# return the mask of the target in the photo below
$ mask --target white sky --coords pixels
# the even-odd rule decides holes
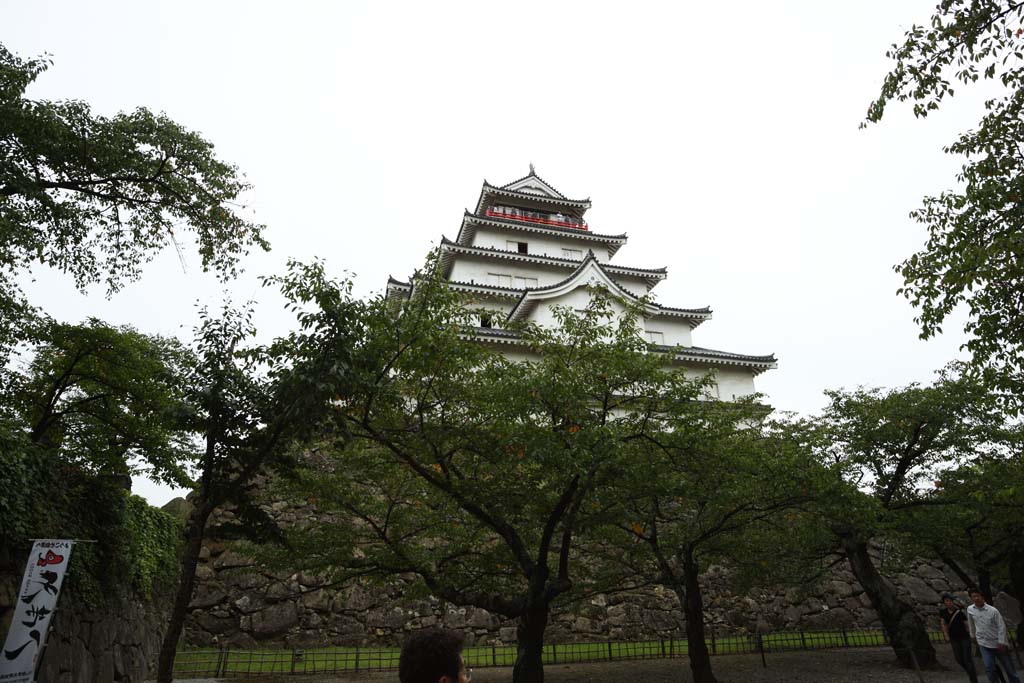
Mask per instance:
[[[871,0],[860,2],[464,2],[66,2],[0,0],[0,41],[22,56],[52,53],[55,64],[29,92],[34,98],[84,98],[101,114],[147,105],[202,133],[254,183],[251,202],[274,250],[247,260],[248,273],[227,287],[239,301],[259,295],[261,334],[283,333],[290,321],[256,283],[256,275],[279,272],[287,258],[323,257],[334,272],[353,271],[360,296],[381,291],[389,274],[405,279],[443,234],[455,238],[464,208],[474,206],[483,178],[500,185],[525,175],[532,161],[540,175],[569,197],[592,197],[591,230],[630,235],[615,264],[669,268],[669,278],[653,290],[663,304],[685,307],[712,306],[716,317],[694,331],[696,345],[751,354],[777,353],[780,368],[760,376],[757,385],[778,409],[812,413],[824,406],[823,389],[926,381],[959,352],[961,320],[950,323],[946,337],[922,343],[892,267],[923,244],[925,231],[906,216],[924,195],[950,188],[959,163],[940,150],[979,118],[980,92],[961,95],[929,120],[915,122],[907,106],[892,106],[881,126],[857,128],[888,67],[884,52],[913,22],[926,23],[936,0]],[[154,333],[190,335],[197,301],[216,302],[224,289],[199,271],[197,253],[187,252],[187,271],[170,249],[149,266],[143,279],[107,301],[101,288],[80,296],[64,276],[39,271],[29,294],[57,317],[74,321],[92,315]],[[160,505],[176,494],[139,479],[134,490]]]

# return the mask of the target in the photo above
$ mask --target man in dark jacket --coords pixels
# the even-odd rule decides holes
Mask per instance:
[[[463,637],[460,633],[446,629],[432,628],[413,633],[405,641],[401,651],[399,663],[399,678],[402,683],[469,683],[472,677],[472,669],[466,667],[462,657]]]
[[[943,607],[939,609],[940,622],[944,636],[951,645],[955,659],[968,675],[971,683],[978,683],[977,673],[972,655],[972,646],[967,614],[955,601],[951,595],[945,593],[942,597]]]

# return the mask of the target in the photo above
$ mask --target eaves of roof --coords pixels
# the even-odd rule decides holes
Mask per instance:
[[[582,262],[571,259],[534,254],[522,254],[515,252],[488,247],[483,247],[462,245],[443,237],[441,244],[442,250],[459,251],[468,255],[492,256],[498,258],[530,263],[535,263],[569,268],[576,270]],[[634,276],[642,279],[659,281],[667,277],[667,268],[649,269],[635,268],[606,264],[601,265],[607,272],[619,275]]]
[[[599,242],[607,245],[610,257],[614,255],[620,247],[627,243],[628,237],[626,233],[615,235],[596,233],[585,230],[581,230],[556,226],[546,226],[524,221],[506,220],[500,220],[475,214],[467,210],[455,242],[464,246],[472,246],[467,243],[473,238],[471,230],[467,230],[468,224],[480,224],[503,229],[529,233],[550,235],[560,237],[568,237],[583,241]]]
[[[537,202],[561,206],[584,211],[592,207],[589,198],[584,200],[573,200],[565,198],[550,197],[512,190],[501,187],[491,186],[485,179],[477,204],[476,213],[481,213],[485,196],[489,194],[529,202]]]
[[[450,281],[446,284],[454,289],[462,291],[471,291],[494,296],[508,298],[518,298],[524,290],[522,288],[506,287],[494,285],[482,284],[473,282],[455,281]]]
[[[566,199],[566,196],[551,184],[546,181],[538,175],[533,170],[525,176],[512,181],[502,186],[501,189],[508,189],[513,185],[529,179],[534,178],[551,190],[556,193],[557,196],[562,199]]]
[[[699,347],[684,347],[652,344],[648,347],[653,351],[674,354],[675,359],[684,362],[691,362],[714,365],[730,365],[750,368],[755,375],[777,367],[777,360],[774,354],[757,356],[721,351]],[[473,336],[484,341],[509,344],[525,344],[520,335],[512,331],[494,328],[486,328],[476,327]]]
[[[541,287],[524,290],[508,316],[509,320],[514,319],[519,313],[529,295],[551,291],[559,289],[573,280],[592,262],[599,270],[603,271],[608,280],[615,288],[619,295],[630,301],[639,302],[640,298],[617,283],[610,275],[607,264],[603,264],[597,260],[592,249],[585,258],[569,276],[555,283]],[[645,305],[650,316],[669,315],[686,318],[693,329],[702,322],[711,318],[712,314],[709,307],[698,309],[685,309],[664,307],[654,302],[649,302]]]

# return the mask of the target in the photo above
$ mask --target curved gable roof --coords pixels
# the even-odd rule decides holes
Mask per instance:
[[[598,261],[591,249],[580,265],[566,278],[550,285],[525,290],[508,315],[508,320],[520,320],[526,318],[540,302],[562,296],[582,286],[593,284],[601,285],[618,296],[632,303],[641,303],[642,299],[618,284],[609,273],[605,266]],[[711,308],[693,309],[681,309],[662,307],[655,303],[643,301],[646,315],[669,315],[685,318],[693,328],[712,317]]]

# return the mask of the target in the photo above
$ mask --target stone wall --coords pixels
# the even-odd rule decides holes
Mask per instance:
[[[509,643],[515,640],[515,625],[478,608],[449,605],[433,599],[404,600],[401,581],[387,588],[358,585],[338,589],[322,588],[317,577],[300,574],[278,577],[256,566],[221,543],[211,542],[204,547],[198,574],[199,581],[186,631],[186,641],[193,646],[225,645],[231,647],[277,646],[306,647],[329,645],[395,645],[407,631],[438,624],[465,631],[469,643]],[[775,631],[880,627],[875,611],[845,564],[837,565],[819,585],[805,589],[755,589],[739,595],[730,590],[728,572],[711,566],[703,580],[709,629],[724,634],[750,632],[762,624]],[[685,637],[675,594],[660,588],[639,593],[599,596],[555,612],[547,633],[549,642],[567,642],[677,638]],[[938,629],[936,614],[941,593],[961,588],[958,578],[940,563],[920,559],[892,577],[900,594],[918,609],[931,628]]]
[[[170,599],[111,601],[99,609],[84,606],[71,589],[65,587],[61,594],[51,627],[38,680],[45,683],[134,683],[146,680],[154,675],[157,655],[169,612]],[[0,632],[6,636],[20,585],[24,561],[11,561],[0,568]]]

